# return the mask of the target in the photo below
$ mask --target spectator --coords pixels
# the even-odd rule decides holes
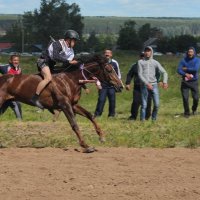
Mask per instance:
[[[197,114],[197,110],[199,99],[198,79],[199,61],[199,60],[196,56],[196,52],[194,48],[193,47],[189,47],[189,48],[187,51],[185,58],[183,58],[180,62],[178,66],[177,72],[182,76],[181,89],[182,96],[183,100],[184,111],[184,115],[187,119],[190,115],[189,100],[189,90],[191,90],[193,101],[192,110],[192,114],[195,115]]]
[[[108,117],[114,117],[116,113],[115,114],[116,99],[115,88],[111,85],[108,83],[102,83],[102,89],[99,90],[98,103],[97,101],[96,109],[94,114],[94,118],[95,117],[101,116],[103,111],[106,100],[106,97],[108,97],[109,103],[109,108]],[[104,55],[108,58],[110,65],[111,63],[113,67],[119,78],[120,79],[121,79],[121,75],[118,62],[112,58],[112,51],[108,49],[107,48],[104,52]]]
[[[139,108],[141,104],[141,82],[138,76],[138,61],[131,66],[131,67],[127,75],[125,85],[126,83],[126,90],[128,90],[128,92],[131,88],[130,84],[133,77],[134,81],[133,95],[133,99],[131,107],[131,116],[127,119],[132,120],[136,120],[137,118]],[[151,102],[152,98],[150,93],[148,96],[147,107],[145,119],[148,120],[151,114]],[[143,59],[144,57],[144,52],[141,52],[140,57],[140,59]]]
[[[141,81],[141,88],[142,106],[141,111],[140,120],[143,121],[145,120],[147,104],[148,95],[149,93],[151,94],[153,99],[154,105],[151,117],[154,122],[157,118],[157,116],[159,105],[159,93],[157,80],[156,75],[156,69],[158,69],[163,75],[163,88],[166,89],[168,88],[167,79],[168,81],[168,75],[164,68],[163,68],[159,62],[153,59],[153,50],[150,46],[146,46],[144,50],[144,59],[138,61],[138,74]]]
[[[5,74],[20,75],[21,73],[21,69],[19,65],[20,61],[19,55],[11,55],[11,56],[9,60],[9,64],[3,65],[0,66],[0,72],[1,74]],[[0,115],[2,115],[10,106],[12,110],[13,110],[15,114],[17,119],[22,120],[22,115],[21,104],[18,102],[13,100],[9,100],[5,102],[0,109]]]

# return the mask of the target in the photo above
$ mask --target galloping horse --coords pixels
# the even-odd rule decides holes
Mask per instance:
[[[82,86],[79,82],[80,79],[91,80],[95,77],[101,82],[106,81],[110,83],[115,87],[116,91],[121,91],[123,85],[121,81],[117,76],[115,72],[112,67],[104,56],[96,55],[88,57],[80,58],[81,62],[84,62],[84,64],[70,67],[69,70],[64,71],[60,73],[54,74],[52,80],[42,92],[40,96],[39,100],[43,106],[51,112],[54,113],[54,110],[62,110],[67,118],[73,130],[76,134],[78,138],[80,146],[83,148],[83,152],[89,153],[94,151],[95,149],[87,145],[82,137],[78,126],[75,118],[75,114],[79,114],[87,118],[92,122],[99,137],[100,141],[104,142],[104,136],[102,131],[93,118],[92,114],[78,104],[78,102],[81,96],[81,88]],[[5,75],[0,78],[0,108],[3,104],[3,103],[9,99],[13,99],[27,104],[32,105],[30,101],[31,98],[35,92],[38,84],[43,78],[38,74],[31,75]]]

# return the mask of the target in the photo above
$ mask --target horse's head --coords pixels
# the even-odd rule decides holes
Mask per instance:
[[[109,83],[114,86],[114,87],[117,92],[121,92],[121,91],[123,88],[124,87],[122,82],[119,78],[112,65],[113,64],[106,63],[108,64],[106,64],[102,66],[101,66],[103,70],[103,72],[101,76],[102,77],[97,78],[100,80],[100,83],[102,79],[102,82],[105,81]]]
[[[93,55],[90,60],[87,60],[90,62],[84,62],[86,63],[84,67],[84,74],[87,74],[87,79],[92,79],[95,77],[102,83],[108,83],[114,86],[115,90],[118,92],[120,92],[124,86],[123,85],[122,81],[118,78],[118,76],[113,68],[111,64],[108,63],[108,59],[104,56],[100,55]]]

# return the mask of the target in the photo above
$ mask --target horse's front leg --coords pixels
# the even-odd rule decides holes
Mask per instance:
[[[99,139],[101,142],[105,142],[104,134],[100,127],[99,126],[96,122],[91,113],[84,108],[77,104],[73,106],[73,108],[74,112],[87,118],[92,122],[98,135],[99,135]]]
[[[73,111],[72,107],[70,103],[67,102],[69,101],[65,101],[65,103],[62,103],[61,108],[68,120],[73,130],[76,134],[78,138],[80,146],[83,148],[83,152],[86,153],[90,153],[95,151],[95,149],[91,147],[88,146],[85,142],[82,136],[81,135],[80,130],[76,121],[74,112]]]

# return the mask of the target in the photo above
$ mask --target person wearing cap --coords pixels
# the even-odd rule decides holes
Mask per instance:
[[[195,115],[197,114],[197,110],[199,99],[198,79],[198,73],[200,64],[199,60],[196,56],[196,52],[194,47],[189,47],[186,53],[186,55],[180,62],[177,70],[178,74],[182,76],[181,88],[181,92],[183,101],[184,113],[184,115],[187,119],[190,115],[189,100],[189,91],[191,90],[193,101],[192,110],[192,114]]]
[[[62,63],[63,65],[64,66],[75,65],[79,62],[75,60],[74,59],[74,53],[73,49],[78,39],[79,41],[79,35],[76,31],[72,30],[67,30],[64,35],[64,39],[61,39],[57,41],[54,41],[50,44],[46,50],[38,60],[37,62],[37,66],[43,78],[43,80],[38,84],[35,95],[31,98],[31,103],[42,109],[43,109],[43,107],[39,101],[39,96],[40,94],[47,85],[52,79],[50,68],[54,67],[56,63]]]
[[[167,84],[168,79],[168,75],[166,71],[161,65],[159,62],[154,59],[153,58],[153,50],[150,46],[146,46],[144,50],[144,59],[139,60],[138,63],[138,74],[141,81],[141,89],[142,105],[141,109],[140,118],[141,121],[145,121],[146,112],[148,95],[149,93],[152,95],[153,101],[154,104],[152,113],[151,118],[154,122],[157,118],[157,117],[159,106],[159,93],[157,80],[156,75],[156,70],[158,70],[163,76],[163,88],[166,89],[168,88],[168,82]]]
[[[109,101],[109,106],[108,117],[115,117],[116,98],[116,94],[115,89],[110,83],[104,82],[102,84],[102,89],[99,90],[99,94],[97,103],[94,115],[94,117],[98,117],[102,115],[104,107],[106,100],[107,96]],[[108,59],[108,61],[112,66],[119,78],[120,80],[121,78],[121,74],[118,62],[114,59],[112,58],[113,56],[112,52],[110,49],[106,49],[104,52],[104,54]]]
[[[136,120],[137,118],[139,108],[141,105],[141,86],[140,88],[141,82],[138,75],[138,61],[132,65],[127,74],[126,80],[125,82],[126,86],[126,90],[130,91],[131,87],[131,85],[130,84],[132,79],[134,79],[133,96],[133,100],[131,106],[131,116],[127,119],[132,120]],[[151,114],[151,102],[152,98],[150,94],[149,93],[148,97],[146,113],[145,119],[148,120]],[[141,52],[139,56],[139,59],[143,59],[144,57],[144,52]]]

